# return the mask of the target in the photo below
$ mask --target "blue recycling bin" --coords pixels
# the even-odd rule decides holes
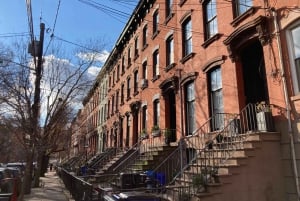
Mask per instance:
[[[146,176],[152,179],[155,179],[156,177],[156,173],[153,171],[149,170],[145,172]]]
[[[84,177],[87,173],[87,167],[86,166],[82,166],[81,168],[81,172]]]
[[[160,185],[165,185],[166,183],[166,177],[164,173],[162,173],[158,172],[157,174],[156,172],[156,178]]]

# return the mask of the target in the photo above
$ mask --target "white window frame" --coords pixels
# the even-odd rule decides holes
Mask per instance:
[[[292,25],[289,29],[288,28],[286,33],[287,37],[287,41],[289,54],[290,60],[291,73],[293,85],[295,95],[300,93],[300,68],[299,71],[299,76],[297,76],[297,73],[295,61],[297,57],[296,58],[293,39],[292,32],[292,30],[299,29],[300,29],[300,19],[296,24]],[[300,54],[299,57],[297,58],[300,58]]]

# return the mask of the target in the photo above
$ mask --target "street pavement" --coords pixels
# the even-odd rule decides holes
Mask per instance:
[[[58,176],[55,171],[50,171],[45,174],[45,177],[41,177],[41,187],[37,188],[32,188],[30,194],[24,196],[24,201],[73,201],[75,200],[71,198],[71,196],[69,192],[65,187],[64,183],[62,181]]]

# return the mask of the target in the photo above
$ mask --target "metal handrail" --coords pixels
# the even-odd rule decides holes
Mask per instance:
[[[133,152],[126,158],[119,163],[118,164],[117,166],[113,168],[113,171],[117,170],[120,167],[124,164],[125,164],[135,156],[135,154],[139,152],[140,150],[140,148],[141,140],[140,140],[128,150],[128,152],[132,150]],[[127,168],[127,165],[129,164],[125,165],[125,168],[121,168],[123,169],[121,171],[126,168]]]
[[[263,123],[257,119],[256,114],[259,112],[256,104],[249,104],[244,108],[243,108],[239,114],[222,114],[227,116],[224,116],[223,121],[224,125],[218,130],[209,128],[214,117],[213,117],[208,120],[192,135],[184,137],[184,139],[188,147],[196,149],[196,153],[190,161],[173,179],[170,183],[171,184],[175,182],[177,178],[181,177],[185,177],[185,172],[188,168],[191,174],[198,174],[205,170],[205,174],[210,177],[215,176],[218,167],[224,164],[229,159],[233,152],[239,149],[244,148],[244,143],[252,133],[258,131],[258,125]],[[219,154],[214,152],[212,145],[217,146]],[[190,168],[196,164],[197,168]],[[271,106],[267,105],[266,107],[270,108]],[[202,158],[199,162],[198,158]]]

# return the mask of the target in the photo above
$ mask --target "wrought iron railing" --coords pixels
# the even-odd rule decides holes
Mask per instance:
[[[176,180],[180,185],[187,186],[192,185],[192,177],[200,174],[205,175],[206,182],[218,182],[216,176],[218,172],[218,168],[228,160],[237,149],[244,149],[244,143],[252,133],[268,131],[273,131],[272,117],[265,117],[266,119],[259,117],[259,113],[264,112],[270,112],[271,106],[265,105],[263,110],[261,111],[256,104],[249,104],[238,114],[218,114],[211,118],[196,131],[193,135],[187,136],[184,139],[188,158],[187,159],[188,163],[174,178],[170,183],[174,184]]]

